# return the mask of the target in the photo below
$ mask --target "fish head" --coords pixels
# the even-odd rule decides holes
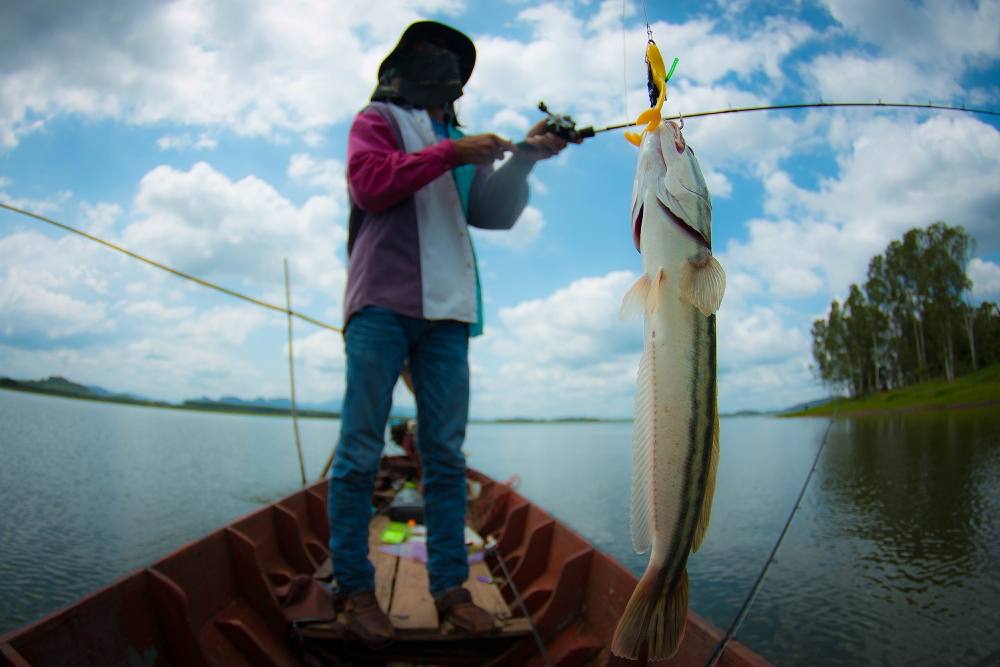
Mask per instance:
[[[698,161],[693,150],[686,142],[678,125],[674,122],[665,122],[659,129],[660,141],[657,143],[664,166],[665,178],[662,182],[662,188],[657,191],[657,196],[673,217],[697,237],[710,249],[712,244],[711,239],[711,226],[712,208],[710,195]]]
[[[631,214],[633,239],[636,249],[641,252],[640,243],[640,235],[643,218],[645,197],[650,188],[656,188],[656,184],[665,182],[666,172],[666,164],[663,159],[660,144],[661,132],[658,130],[644,133],[639,149],[636,173],[633,185]]]
[[[684,139],[676,123],[664,122],[656,130],[645,133],[640,147],[632,198],[632,233],[635,246],[641,252],[640,241],[645,205],[655,202],[665,210],[667,219],[680,227],[707,248],[711,248],[711,198],[694,152]]]

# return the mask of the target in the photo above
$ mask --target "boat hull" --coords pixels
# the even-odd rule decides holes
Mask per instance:
[[[60,665],[274,665],[298,667],[306,664],[275,593],[297,576],[313,574],[329,555],[325,480],[258,510],[214,532],[40,620],[0,638],[0,665],[46,667]],[[568,665],[638,664],[613,658],[608,650],[613,630],[638,580],[627,569],[506,485],[472,469],[468,477],[480,487],[479,497],[470,504],[469,521],[481,534],[496,536],[498,551],[514,585],[501,588],[514,614],[520,614],[516,588],[553,664]],[[678,654],[654,665],[702,665],[722,636],[719,630],[692,612]],[[481,655],[465,653],[465,664],[545,665],[536,641],[529,635],[508,644],[483,642]],[[733,641],[719,665],[762,667],[770,663],[744,646]],[[491,561],[495,577],[503,576],[496,556]],[[398,460],[386,459],[388,465],[406,465]]]

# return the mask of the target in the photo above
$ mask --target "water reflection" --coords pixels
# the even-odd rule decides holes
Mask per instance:
[[[838,420],[834,426],[815,479],[741,638],[782,664],[814,664],[819,656],[829,665],[952,665],[994,664],[999,642],[995,634],[1000,578],[997,566],[1000,544],[996,528],[1000,472],[1000,418],[988,411],[974,410]]]
[[[894,590],[925,590],[954,583],[986,561],[988,537],[994,526],[994,518],[988,510],[990,493],[996,495],[998,443],[1000,436],[1000,420],[986,420],[971,412],[953,412],[845,420],[836,426],[817,490],[831,517],[838,517],[839,535],[871,542],[875,549],[862,560],[876,568],[883,568]]]

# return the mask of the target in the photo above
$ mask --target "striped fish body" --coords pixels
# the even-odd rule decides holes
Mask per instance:
[[[711,203],[696,158],[674,123],[666,123],[646,135],[641,146],[633,195],[633,234],[642,256],[643,273],[623,300],[622,315],[644,314],[644,347],[639,369],[634,422],[631,519],[633,545],[639,554],[652,547],[649,565],[630,600],[613,638],[612,652],[621,657],[637,658],[645,643],[649,659],[666,658],[676,652],[687,621],[687,560],[691,551],[698,548],[706,532],[710,514],[718,456],[715,314],[725,289],[725,272],[711,253]]]

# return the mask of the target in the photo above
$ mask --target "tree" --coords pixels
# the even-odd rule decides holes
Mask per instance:
[[[890,242],[883,254],[873,257],[869,263],[867,279],[862,288],[853,283],[843,305],[837,300],[832,301],[827,318],[815,321],[812,328],[815,369],[818,377],[831,386],[848,390],[852,396],[909,385],[942,374],[951,382],[963,367],[976,369],[981,361],[994,364],[1000,357],[1000,317],[995,304],[981,304],[977,310],[967,301],[972,284],[965,272],[975,241],[961,226],[952,227],[939,220],[925,229],[909,229],[901,239]],[[959,361],[968,358],[969,365]]]

